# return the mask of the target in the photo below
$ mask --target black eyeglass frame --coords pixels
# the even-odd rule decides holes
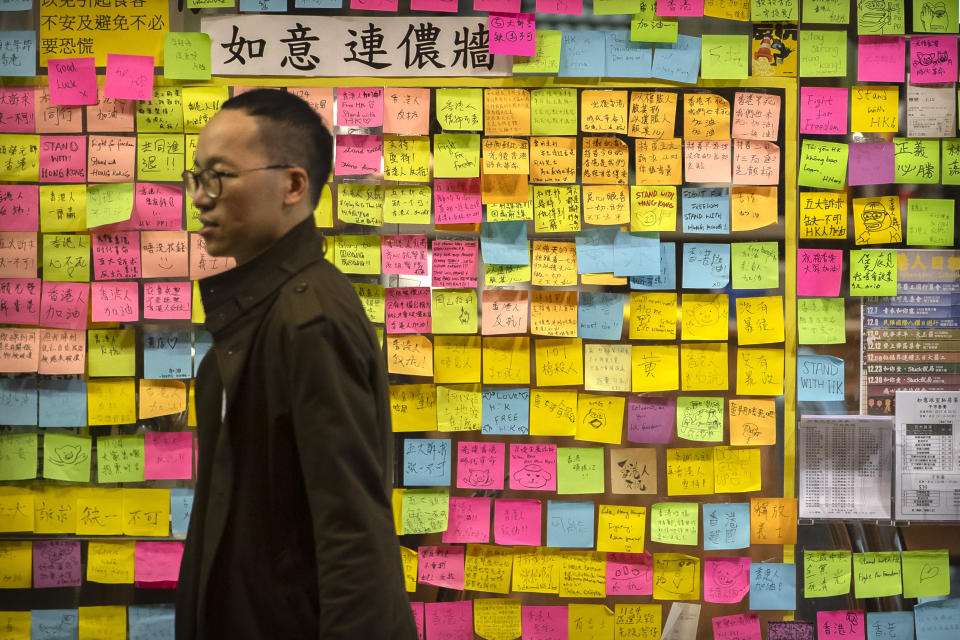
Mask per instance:
[[[267,165],[268,166],[243,169],[232,171],[222,171],[209,168],[200,171],[184,170],[181,175],[186,191],[191,194],[202,187],[206,195],[212,199],[217,199],[222,195],[223,191],[222,179],[225,177],[230,178],[235,178],[246,173],[267,170],[287,169],[294,168],[294,165],[286,164]]]

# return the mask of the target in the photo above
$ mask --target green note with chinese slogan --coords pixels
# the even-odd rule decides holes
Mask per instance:
[[[798,335],[800,344],[845,344],[845,321],[844,298],[837,298],[804,298],[798,299]]]

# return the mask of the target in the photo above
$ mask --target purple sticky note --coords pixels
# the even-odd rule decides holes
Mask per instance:
[[[812,296],[835,297],[839,295],[840,283],[843,267],[843,250],[819,249],[802,249],[797,249],[797,295],[804,296]]]
[[[394,334],[430,333],[432,325],[432,307],[430,287],[390,287],[385,290],[385,317],[386,333]]]
[[[535,55],[536,43],[535,26],[535,14],[525,13],[495,13],[491,12],[488,19],[490,38],[489,50],[491,54],[530,56]]]
[[[40,326],[47,327],[78,330],[85,329],[86,325],[89,294],[89,283],[73,283],[45,281],[42,286]]]
[[[424,627],[424,602],[410,602],[411,608],[418,634],[418,640],[425,640]]]
[[[133,55],[108,53],[104,89],[104,97],[128,100],[151,100],[153,87],[154,73],[154,57],[150,55]]]
[[[443,545],[439,546],[421,546],[418,550],[418,583],[427,584],[460,590],[464,588],[464,573],[465,547],[460,545]],[[429,612],[428,615],[428,637],[430,636],[429,627]],[[471,604],[469,600],[466,604]]]
[[[482,216],[480,178],[454,179],[436,178],[434,182],[434,196],[435,224],[448,224],[477,223],[481,222]]]
[[[192,479],[192,452],[193,434],[189,432],[147,432],[145,436],[144,449],[145,462],[144,467],[144,480]]]
[[[35,540],[33,544],[33,588],[66,587],[77,587],[81,585],[81,542],[77,540]]]
[[[150,542],[136,541],[135,546],[135,563],[134,567],[135,581],[151,583],[162,582],[174,582],[174,587],[179,575],[179,571],[184,547],[182,542]]]
[[[472,288],[477,286],[478,260],[478,242],[474,240],[434,240],[432,247],[432,286],[436,288]]]
[[[86,136],[40,136],[39,163],[39,181],[51,183],[81,183],[86,181],[87,149]]]
[[[48,75],[50,94],[50,101],[52,105],[91,105],[98,102],[95,57],[85,57],[83,58],[55,59],[48,60]]]
[[[446,544],[463,543],[485,543],[489,542],[491,502],[491,497],[460,497],[450,496],[448,504],[448,525],[442,536],[442,542]]]
[[[639,396],[630,396],[628,402],[628,441],[638,443],[669,444],[672,440],[675,430],[676,399],[671,397]]]
[[[0,231],[37,231],[39,222],[39,189],[37,185],[0,185]]]
[[[905,82],[905,36],[859,36],[858,53],[858,82]]]
[[[650,595],[653,591],[653,557],[647,552],[641,553],[607,553],[606,574],[606,595]]]
[[[515,500],[497,499],[494,504],[494,541],[500,545],[516,545],[541,546],[541,514],[542,506],[540,500],[532,499]]]
[[[477,490],[502,490],[504,486],[505,452],[505,444],[501,442],[478,442],[462,441],[458,443],[457,462],[457,488]]]
[[[769,621],[767,629],[768,631],[768,640],[814,640],[815,636],[814,625],[812,622],[797,620],[799,621]]]
[[[464,600],[466,601],[425,603],[425,619],[426,639],[439,638],[452,640],[473,639],[472,600]]]
[[[383,145],[383,138],[378,135],[350,135],[344,134],[336,136],[336,148],[335,175],[367,175],[380,173]]]
[[[473,0],[474,10],[480,12],[491,12],[516,13],[520,11],[521,5],[521,0]]]
[[[848,90],[844,88],[802,87],[801,92],[800,133],[805,134],[847,134],[848,99]]]
[[[884,142],[880,143],[853,143],[848,146],[848,184],[851,186],[881,184],[892,184],[895,180],[895,150],[893,142]]]
[[[35,325],[39,323],[41,282],[39,278],[0,278],[0,324],[12,324]]]
[[[914,84],[956,82],[958,78],[957,55],[957,36],[917,36],[911,37],[910,46],[910,82]]]
[[[510,489],[519,490],[556,491],[557,465],[557,448],[555,444],[539,443],[511,443],[510,448],[509,474],[510,478],[509,485]]]
[[[568,640],[568,605],[554,605],[552,606],[523,606],[521,613],[521,623],[522,633],[521,640]]]
[[[1,87],[0,92],[0,133],[32,133],[36,131],[35,114],[35,87]]]

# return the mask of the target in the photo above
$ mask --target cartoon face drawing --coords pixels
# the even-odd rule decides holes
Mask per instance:
[[[546,486],[553,476],[538,464],[532,463],[528,463],[514,473],[513,478],[519,486],[529,489],[538,489]]]
[[[935,2],[924,2],[921,7],[920,18],[921,26],[923,31],[941,33],[946,33],[948,30],[948,24],[949,18],[945,4],[942,0],[938,0]]]
[[[464,484],[476,487],[485,487],[490,485],[493,483],[489,469],[479,469],[471,468],[467,470],[466,476],[463,480]]]
[[[715,305],[707,304],[701,304],[693,307],[693,322],[698,326],[706,327],[716,323],[719,319],[719,313]]]
[[[862,31],[866,31],[872,33],[883,33],[883,29],[892,22],[892,16],[886,0],[866,0],[859,3],[858,20]]]
[[[864,226],[869,232],[878,232],[890,227],[892,222],[890,214],[880,202],[874,201],[865,205],[861,216]]]
[[[64,445],[54,449],[54,455],[49,457],[49,461],[59,466],[79,464],[87,460],[87,454],[81,451],[81,445]]]

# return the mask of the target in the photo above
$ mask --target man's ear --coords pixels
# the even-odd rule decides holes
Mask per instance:
[[[284,201],[284,206],[292,206],[303,200],[307,196],[309,189],[309,178],[307,173],[302,167],[293,167],[286,170],[287,181],[285,186]]]

